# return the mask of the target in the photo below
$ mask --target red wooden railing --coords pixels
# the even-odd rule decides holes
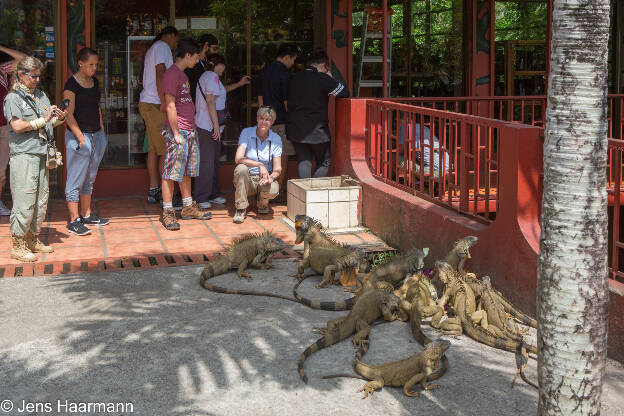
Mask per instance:
[[[495,219],[499,204],[499,151],[505,144],[505,135],[513,133],[513,126],[520,123],[535,126],[535,129],[522,129],[522,135],[542,135],[546,101],[544,96],[528,97],[462,97],[440,98],[397,98],[389,100],[367,100],[367,144],[366,153],[372,173],[377,179],[440,205],[450,208],[488,224]],[[609,200],[612,221],[610,225],[610,277],[613,282],[624,283],[624,224],[620,223],[622,194],[624,140],[620,140],[624,130],[624,95],[609,95],[609,147],[607,171]],[[541,206],[541,201],[534,201]]]
[[[367,144],[366,153],[372,173],[378,179],[440,205],[448,207],[485,223],[492,222],[498,209],[499,159],[499,149],[505,142],[505,135],[518,127],[513,123],[394,102],[378,100],[367,100]],[[523,126],[523,134],[541,135],[541,128],[529,129]]]

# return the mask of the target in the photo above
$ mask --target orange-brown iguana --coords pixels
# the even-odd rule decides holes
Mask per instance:
[[[378,282],[384,281],[390,283],[394,288],[399,285],[410,275],[424,268],[424,259],[428,252],[427,248],[421,250],[417,248],[413,248],[408,253],[392,257],[389,261],[374,268],[367,274],[361,278],[358,276],[355,292],[358,293],[364,288],[372,287]]]

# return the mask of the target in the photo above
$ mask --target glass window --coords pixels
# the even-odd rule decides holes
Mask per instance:
[[[54,25],[54,8],[55,2],[51,0],[5,0],[0,8],[0,43],[12,48],[37,57],[45,64],[39,86],[49,97],[52,102],[56,102],[54,51],[55,40]]]
[[[95,17],[95,43],[99,58],[98,70],[96,74],[102,93],[101,105],[108,142],[107,149],[101,164],[101,168],[140,167],[145,166],[147,154],[147,142],[144,123],[138,112],[139,95],[142,88],[143,61],[146,51],[155,35],[168,25],[169,0],[144,0],[121,2],[113,0],[96,0],[94,9]]]

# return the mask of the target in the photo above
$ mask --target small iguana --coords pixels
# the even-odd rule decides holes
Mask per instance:
[[[365,251],[357,248],[348,246],[334,247],[326,247],[310,246],[309,256],[298,264],[298,277],[303,277],[306,269],[310,267],[318,274],[323,275],[323,279],[316,287],[321,288],[329,283],[336,284],[334,277],[337,272],[356,275],[362,262],[366,259]]]
[[[392,257],[388,262],[376,267],[370,272],[361,278],[358,275],[358,282],[355,292],[359,294],[362,288],[373,287],[377,282],[384,281],[390,283],[395,287],[401,284],[407,276],[421,270],[424,266],[424,259],[428,253],[428,249],[421,250],[417,248],[413,248],[408,253]]]
[[[229,269],[237,269],[238,278],[243,278],[251,279],[251,276],[244,271],[249,267],[261,269],[268,269],[272,267],[271,262],[271,255],[284,249],[285,245],[283,241],[275,236],[270,232],[266,232],[261,234],[248,234],[238,239],[234,240],[226,252],[215,260],[208,263],[204,268],[201,274],[200,281],[201,286],[208,290],[220,293],[243,295],[265,296],[274,297],[295,302],[296,300],[283,296],[267,292],[259,292],[233,289],[229,289],[210,284],[208,280],[218,275],[226,273]]]
[[[357,300],[351,311],[345,317],[335,318],[328,321],[326,328],[318,330],[323,336],[318,340],[307,348],[301,355],[298,361],[298,371],[302,380],[307,383],[308,379],[305,374],[304,367],[305,360],[315,352],[321,349],[335,344],[345,339],[354,334],[352,341],[355,348],[359,347],[361,343],[366,342],[370,331],[370,325],[382,316],[387,321],[395,320],[398,316],[399,310],[398,304],[399,300],[389,288],[379,289],[375,288],[364,292]]]

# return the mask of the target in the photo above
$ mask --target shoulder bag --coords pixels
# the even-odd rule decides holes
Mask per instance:
[[[218,119],[218,122],[219,126],[225,125],[231,118],[231,116],[229,112],[226,107],[226,109],[220,110],[216,110]],[[198,82],[197,86],[198,84],[201,93],[205,101],[205,94],[201,86],[201,82]]]

